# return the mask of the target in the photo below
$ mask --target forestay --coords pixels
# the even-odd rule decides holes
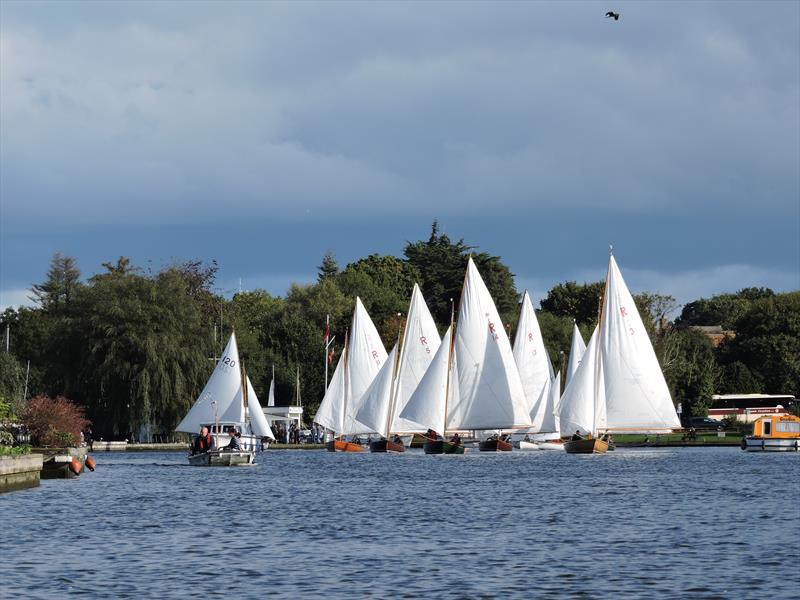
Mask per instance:
[[[215,406],[216,402],[216,416],[221,419],[237,401],[241,406],[241,378],[238,349],[234,332],[233,333],[203,390],[189,412],[179,424],[175,430],[188,433],[198,433],[199,427],[203,424],[215,423]],[[243,416],[243,409],[237,413],[239,419],[230,419],[241,423]]]
[[[384,437],[388,437],[389,414],[393,389],[393,382],[398,348],[396,344],[389,354],[387,359],[363,396],[363,401],[356,415],[357,422],[366,426],[369,430],[378,432]]]
[[[255,391],[248,376],[247,379],[247,391],[248,409],[252,433],[257,436],[275,439],[274,435],[267,421]]]
[[[448,428],[460,430],[514,428],[527,427],[531,425],[528,405],[509,341],[494,303],[474,263],[470,256],[460,303],[457,329],[455,336],[455,352],[458,373],[459,395],[448,412]]]
[[[314,418],[314,422],[338,434],[342,432],[344,407],[347,391],[346,371],[347,351],[346,346],[340,357],[323,399],[317,412]]]
[[[586,345],[578,328],[576,323],[574,323],[571,345],[565,380],[565,386],[569,384],[582,359],[584,353],[586,349]]]
[[[583,435],[596,432],[596,410],[599,406],[599,419],[604,422],[602,413],[603,409],[596,400],[598,395],[602,396],[604,391],[602,383],[602,371],[599,364],[598,340],[599,334],[596,328],[583,355],[582,360],[559,402],[556,411],[558,415],[562,435],[571,435],[577,430]]]
[[[400,414],[401,418],[420,424],[424,428],[443,433],[445,428],[444,424],[446,405],[450,403],[457,393],[457,380],[450,360],[451,338],[452,328],[448,328],[428,368]],[[451,369],[449,392],[449,402],[446,397],[448,390],[448,365]]]

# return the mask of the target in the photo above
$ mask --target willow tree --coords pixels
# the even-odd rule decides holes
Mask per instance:
[[[81,374],[83,385],[82,396],[97,431],[109,436],[130,435],[147,439],[154,433],[171,431],[199,393],[207,375],[212,339],[204,323],[198,303],[193,300],[187,280],[178,269],[170,268],[154,276],[146,276],[136,270],[121,271],[112,269],[107,273],[93,277],[85,297],[84,318],[81,328],[84,338]]]

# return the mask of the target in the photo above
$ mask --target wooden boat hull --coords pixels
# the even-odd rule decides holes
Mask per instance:
[[[564,448],[567,453],[574,454],[602,454],[607,452],[608,448],[608,444],[606,441],[596,438],[591,439],[571,440],[564,442]]]
[[[363,447],[359,444],[342,440],[335,440],[326,442],[326,450],[330,452],[363,452]]]
[[[221,467],[226,467],[249,466],[255,464],[255,452],[249,451],[240,451],[212,450],[211,451],[188,456],[190,466]]]
[[[378,440],[370,442],[370,452],[377,453],[384,453],[389,452],[400,453],[405,451],[405,447],[402,443],[398,443],[391,440],[387,440]]]
[[[72,479],[77,477],[84,472],[84,466],[88,451],[87,447],[67,447],[65,448],[33,448],[31,452],[43,455],[43,463],[40,476],[40,479]],[[77,473],[71,469],[72,461],[74,460],[81,465]]]
[[[741,446],[743,450],[750,452],[785,452],[800,451],[800,438],[791,439],[746,437],[742,439]]]
[[[487,440],[484,440],[479,443],[479,450],[483,452],[508,451],[512,451],[512,444],[508,441],[497,439],[491,439]]]
[[[426,440],[423,447],[425,454],[464,454],[465,450],[461,444],[457,445],[447,441],[441,440]]]

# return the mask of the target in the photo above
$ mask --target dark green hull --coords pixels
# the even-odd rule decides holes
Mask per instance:
[[[462,445],[458,445],[442,440],[427,440],[423,447],[425,454],[464,454],[465,449]]]

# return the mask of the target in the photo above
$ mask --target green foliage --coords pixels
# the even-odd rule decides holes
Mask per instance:
[[[0,456],[11,456],[11,457],[27,455],[31,453],[31,448],[29,445],[11,446],[7,446],[0,444]]]
[[[321,282],[329,278],[335,277],[339,272],[339,267],[337,262],[334,257],[332,252],[329,249],[324,256],[321,264],[318,268],[318,281]]]
[[[438,223],[434,221],[429,240],[405,244],[404,254],[410,265],[416,269],[420,277],[420,286],[429,308],[441,331],[445,330],[450,321],[451,309],[451,302],[458,302],[470,254],[495,301],[497,308],[504,323],[515,322],[518,315],[518,296],[515,286],[512,273],[499,257],[483,253],[472,252],[473,247],[466,245],[462,238],[453,243],[447,235],[439,233]]]
[[[719,325],[726,329],[735,329],[736,323],[751,307],[753,302],[760,299],[773,297],[775,295],[773,291],[767,288],[746,288],[735,294],[721,294],[708,299],[703,298],[686,304],[683,309],[680,316],[676,321],[676,325],[697,325],[702,326]]]
[[[13,413],[13,409],[17,402],[22,400],[24,389],[24,371],[16,358],[13,354],[2,352],[0,355],[0,423],[11,418]]]
[[[14,436],[8,431],[0,429],[0,447],[4,446],[11,447],[14,443]]]
[[[81,288],[80,277],[80,271],[74,258],[55,252],[45,282],[41,284],[33,285],[31,298],[43,309],[51,311],[58,311],[67,307]]]
[[[692,329],[673,329],[666,334],[655,348],[674,402],[682,404],[683,415],[687,417],[706,416],[711,402],[711,396],[715,393],[719,372],[714,353],[714,349],[707,337],[702,333]]]
[[[540,303],[542,310],[559,317],[567,317],[575,320],[580,325],[586,325],[593,329],[599,313],[601,299],[605,285],[603,281],[579,284],[574,281],[568,281],[556,285]]]

